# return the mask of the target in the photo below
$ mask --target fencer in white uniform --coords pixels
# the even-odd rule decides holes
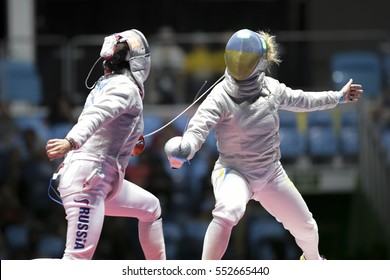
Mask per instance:
[[[142,136],[144,126],[143,119],[143,109],[144,83],[148,76],[150,69],[150,52],[148,43],[144,35],[135,29],[110,35],[106,37],[100,54],[103,59],[104,74],[98,81],[88,96],[78,121],[64,139],[53,139],[49,140],[46,147],[48,156],[51,160],[66,156],[59,171],[59,183],[58,190],[66,213],[67,227],[66,247],[64,252],[63,259],[92,259],[99,241],[105,216],[133,217],[138,219],[139,235],[139,240],[146,259],[166,260],[164,238],[163,234],[160,202],[154,195],[137,185],[124,179],[124,173],[130,158],[138,141]]]
[[[213,218],[207,230],[204,240],[202,259],[221,259],[227,249],[232,229],[244,215],[248,201],[252,199],[257,201],[287,229],[295,238],[297,244],[303,251],[302,259],[318,260],[322,259],[319,250],[319,237],[317,225],[303,198],[289,178],[280,162],[279,109],[297,112],[331,109],[341,103],[358,101],[362,94],[362,85],[353,84],[351,79],[340,91],[309,92],[292,89],[275,79],[264,74],[272,62],[279,62],[275,37],[265,32],[254,32],[245,28],[233,34],[227,43],[225,51],[226,70],[224,79],[212,89],[210,93],[200,105],[189,123],[188,128],[182,137],[178,136],[171,139],[165,144],[165,151],[172,168],[180,168],[185,161],[190,160],[201,147],[211,130],[214,128],[219,156],[216,162],[211,176],[215,198],[215,206],[212,212]]]

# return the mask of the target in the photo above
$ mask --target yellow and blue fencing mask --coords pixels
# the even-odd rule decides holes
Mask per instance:
[[[265,41],[259,34],[248,29],[242,29],[233,34],[227,43],[225,50],[225,62],[229,73],[235,80],[244,80],[251,76],[254,70],[258,67],[260,67],[259,71],[265,71],[267,63],[266,59],[267,53],[267,49]]]

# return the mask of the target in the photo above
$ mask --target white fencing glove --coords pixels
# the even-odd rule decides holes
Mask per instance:
[[[192,152],[191,145],[187,142],[183,141],[183,139],[181,136],[177,136],[172,138],[167,141],[164,147],[164,150],[168,158],[171,168],[176,169],[177,169],[181,168],[184,162],[188,162],[188,159]]]

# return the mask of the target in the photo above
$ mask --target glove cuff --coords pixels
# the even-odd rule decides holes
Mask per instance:
[[[344,95],[341,91],[340,93],[341,95],[339,99],[339,103],[342,104],[347,103],[347,99],[346,101]]]

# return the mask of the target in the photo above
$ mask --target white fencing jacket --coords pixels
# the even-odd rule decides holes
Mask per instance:
[[[302,90],[294,90],[275,79],[262,74],[250,80],[242,82],[236,82],[225,70],[225,79],[216,86],[199,106],[195,114],[189,122],[188,128],[183,136],[183,141],[189,142],[193,152],[191,156],[200,149],[210,131],[214,128],[219,156],[216,165],[236,170],[249,179],[257,180],[263,177],[270,165],[280,160],[279,114],[277,110],[282,109],[297,112],[303,112],[335,108],[343,94],[338,91],[306,92]]]
[[[87,98],[85,105],[76,125],[70,131],[66,136],[74,139],[78,147],[80,152],[96,154],[114,159],[122,169],[126,168],[133,149],[143,131],[144,126],[142,113],[143,109],[142,97],[140,91],[129,70],[125,69],[123,74],[114,74],[106,75],[97,83],[96,87],[92,90]]]

